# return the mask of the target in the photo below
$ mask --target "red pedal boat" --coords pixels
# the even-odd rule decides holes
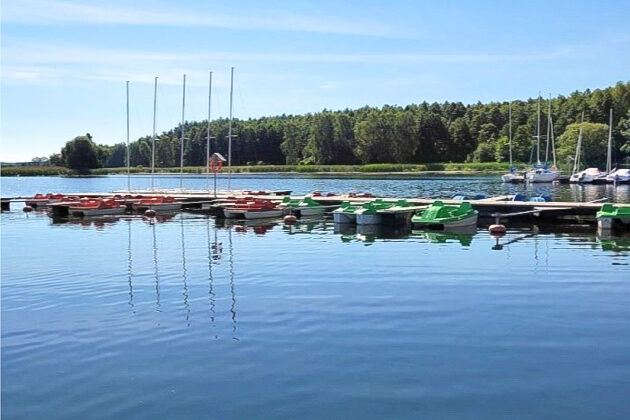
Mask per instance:
[[[74,216],[89,216],[112,215],[117,215],[124,214],[127,206],[119,204],[116,200],[110,199],[82,199],[75,204],[71,204],[68,209],[69,213]]]
[[[277,207],[277,204],[267,200],[257,198],[252,200],[238,200],[232,205],[227,206],[223,209],[225,218],[235,218],[256,219],[278,217],[283,215],[283,209]]]
[[[180,210],[182,206],[182,202],[176,200],[170,196],[148,197],[139,199],[137,202],[132,204],[133,210],[141,212],[145,211],[149,209],[159,212],[176,211]]]

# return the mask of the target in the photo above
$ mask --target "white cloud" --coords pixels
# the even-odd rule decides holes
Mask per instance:
[[[211,13],[200,10],[187,9],[182,5],[178,8],[164,8],[153,2],[143,8],[114,5],[110,3],[96,6],[56,0],[14,0],[3,2],[2,19],[3,23],[50,25],[55,24],[82,24],[189,26],[201,26],[242,30],[258,30],[304,32],[394,37],[409,37],[414,31],[398,27],[395,28],[378,22],[367,22],[350,19],[327,16],[310,16],[275,10],[272,16],[259,13],[248,15],[242,12],[230,14]]]

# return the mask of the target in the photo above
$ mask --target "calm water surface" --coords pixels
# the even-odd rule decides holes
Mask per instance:
[[[553,234],[514,229],[498,242],[483,230],[467,235],[403,231],[340,229],[328,221],[316,220],[289,227],[273,223],[242,227],[199,215],[180,214],[151,223],[141,216],[54,223],[44,213],[25,214],[17,208],[1,215],[2,265],[2,414],[7,418],[419,418],[624,418],[630,416],[630,238],[600,238],[592,231]],[[418,180],[346,180],[264,177],[236,178],[234,187],[292,189],[297,192],[365,190],[405,195],[437,195],[445,191],[501,193],[505,188],[488,177]],[[2,196],[37,192],[109,190],[125,187],[124,177],[82,179],[46,178],[2,179]],[[580,193],[587,198],[612,194],[604,187],[573,189],[563,186],[549,192],[558,198]],[[204,187],[204,178],[186,178],[186,187]],[[627,189],[614,192],[619,201],[627,200]],[[149,178],[133,178],[134,185],[145,187]],[[178,184],[177,178],[163,178],[159,185]]]

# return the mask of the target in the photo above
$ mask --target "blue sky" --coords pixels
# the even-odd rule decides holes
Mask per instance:
[[[152,125],[153,77],[158,75],[158,132],[175,126],[181,117],[181,78],[187,72],[187,120],[206,119],[208,71],[214,71],[213,117],[227,116],[229,101],[229,68],[235,66],[234,117],[242,118],[391,104],[443,101],[484,102],[534,97],[541,90],[545,96],[610,86],[620,80],[630,80],[630,1],[531,1],[523,2],[487,1],[263,1],[154,1],[2,0],[2,41],[1,109],[2,161],[28,160],[53,153],[74,136],[90,132],[97,143],[114,143],[125,139],[125,80],[131,80],[131,138],[150,134]]]

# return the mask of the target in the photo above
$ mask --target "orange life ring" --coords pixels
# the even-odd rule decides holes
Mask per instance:
[[[211,168],[213,172],[217,172],[221,170],[223,166],[223,162],[221,160],[217,160],[213,159],[210,162],[210,168]]]

